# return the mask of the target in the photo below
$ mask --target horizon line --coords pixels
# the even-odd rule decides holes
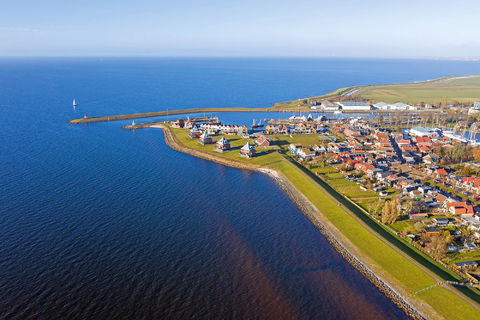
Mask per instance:
[[[290,55],[286,56],[270,55],[199,55],[195,56],[191,55],[4,55],[0,55],[0,59],[25,58],[98,58],[102,59],[113,58],[148,58],[181,59],[187,59],[191,58],[202,59],[230,59],[257,59],[261,58],[268,59],[363,59],[367,60],[371,59],[394,60],[427,60],[450,61],[468,61],[472,62],[476,61],[480,61],[480,58],[472,57],[462,57],[464,58],[456,57],[379,57],[371,56],[373,57],[351,56],[312,56]]]

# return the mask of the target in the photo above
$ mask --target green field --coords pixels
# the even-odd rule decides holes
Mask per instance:
[[[312,172],[321,174],[322,173],[326,173],[335,172],[336,170],[335,168],[331,167],[325,167],[323,168],[315,168],[311,169]]]
[[[372,100],[374,102],[378,102],[383,101],[388,103],[401,102],[409,104],[417,104],[421,102],[433,104],[435,102],[440,103],[443,97],[447,97],[447,104],[456,101],[463,103],[467,103],[475,101],[480,101],[480,76],[474,74],[468,78],[458,77],[449,78],[416,83],[377,86],[363,87],[358,92],[363,98]]]
[[[480,101],[480,75],[466,75],[462,76],[452,76],[422,82],[399,84],[357,86],[339,89],[326,95],[310,98],[319,100],[326,99],[334,99],[340,96],[358,89],[355,95],[359,94],[362,98],[370,100],[374,103],[382,101],[388,103],[402,102],[409,104],[418,104],[422,102],[431,104],[440,103],[443,97],[447,97],[447,103],[451,104],[454,100],[463,103],[472,103],[475,101]],[[274,108],[279,110],[283,109],[290,110],[304,109],[308,107],[307,103],[298,108],[298,100],[292,100],[275,104]]]

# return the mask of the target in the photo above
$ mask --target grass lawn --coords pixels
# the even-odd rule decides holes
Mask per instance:
[[[435,310],[441,314],[445,319],[457,319],[461,320],[468,319],[480,319],[480,315],[479,312],[467,303],[460,299],[447,289],[438,286],[431,289],[418,293],[417,296],[435,308]]]
[[[356,182],[351,181],[344,179],[339,179],[337,180],[331,180],[326,182],[343,194],[351,198],[362,198],[367,197],[378,198],[379,195],[372,191],[364,191],[360,189],[360,185],[356,184]]]
[[[282,160],[282,158],[276,154],[274,150],[270,148],[267,149],[263,148],[255,147],[257,155],[250,159],[241,158],[239,154],[239,149],[247,143],[247,141],[254,146],[252,139],[244,139],[240,136],[228,135],[224,137],[230,142],[232,150],[221,154],[213,150],[215,146],[214,144],[204,146],[198,143],[198,139],[190,139],[188,136],[189,130],[172,128],[172,130],[175,134],[180,142],[187,147],[230,159],[260,165]],[[213,136],[213,140],[220,140],[222,136]]]
[[[373,199],[381,197],[379,195],[372,191],[367,191],[359,190],[361,191],[353,192],[348,192],[343,194],[353,199],[358,198],[373,198]]]
[[[335,187],[344,186],[354,186],[359,188],[360,185],[355,182],[344,179],[339,179],[337,180],[329,181],[329,183],[330,185]]]
[[[447,257],[451,258],[452,260],[446,263],[451,264],[452,264],[456,262],[465,261],[468,259],[471,259],[476,261],[480,260],[480,252],[471,251],[469,252],[459,252],[451,253],[447,254]]]
[[[402,231],[409,226],[411,225],[405,222],[396,222],[396,223],[389,225],[389,227],[398,232],[400,232]]]
[[[323,175],[329,178],[334,179],[343,178],[342,174],[338,172],[334,172],[336,173],[330,173]]]
[[[286,150],[291,143],[301,143],[303,147],[312,148],[315,144],[320,145],[318,140],[319,134],[306,134],[304,135],[292,135],[292,137],[289,135],[269,135],[267,136],[273,143],[281,148]]]
[[[315,168],[311,169],[312,172],[322,174],[320,173],[331,172],[335,171],[337,170],[333,167],[326,167],[322,168]]]

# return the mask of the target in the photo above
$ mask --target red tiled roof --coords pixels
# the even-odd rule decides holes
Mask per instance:
[[[466,214],[472,214],[474,213],[472,205],[467,205],[466,202],[454,202],[452,203],[448,203],[446,204],[447,210],[450,210],[453,206],[455,215]]]
[[[447,171],[446,173],[445,169],[441,168],[443,169],[438,169],[434,171],[439,175],[447,175]]]

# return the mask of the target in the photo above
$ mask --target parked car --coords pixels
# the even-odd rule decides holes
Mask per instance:
[[[386,196],[389,194],[385,191],[381,191],[380,193],[379,191],[379,195],[382,196]]]

